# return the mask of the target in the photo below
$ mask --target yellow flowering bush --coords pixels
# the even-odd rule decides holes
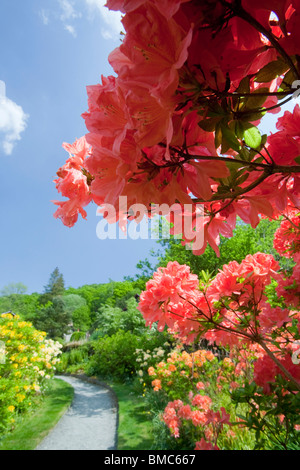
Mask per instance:
[[[36,330],[30,322],[24,321],[18,315],[14,316],[8,313],[0,315],[0,433],[11,427],[15,421],[16,416],[30,409],[33,405],[35,396],[42,393],[46,388],[48,380],[53,376],[61,351],[61,343],[46,338],[46,333]]]

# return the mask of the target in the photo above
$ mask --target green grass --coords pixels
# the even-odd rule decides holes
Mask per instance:
[[[31,413],[26,414],[22,419],[16,423],[15,429],[4,436],[0,441],[0,450],[34,450],[37,446],[49,432],[57,423],[70,405],[73,399],[74,391],[72,387],[62,379],[51,379],[51,384],[44,397],[41,401],[37,409]]]
[[[152,435],[152,423],[143,397],[137,394],[134,388],[131,384],[124,383],[110,382],[109,384],[116,394],[118,399],[119,413],[118,438],[118,450],[151,450],[153,442]]]

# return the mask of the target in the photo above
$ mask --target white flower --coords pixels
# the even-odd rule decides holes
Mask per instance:
[[[163,349],[159,349],[157,352],[157,356],[163,356],[164,354],[164,350]]]

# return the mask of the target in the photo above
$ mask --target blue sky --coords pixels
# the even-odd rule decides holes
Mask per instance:
[[[55,188],[56,171],[65,161],[68,156],[62,146],[63,142],[73,142],[87,132],[81,114],[87,110],[86,86],[99,83],[102,75],[106,76],[113,73],[107,59],[110,52],[119,45],[120,17],[103,7],[104,0],[1,0],[0,11],[0,149],[1,179],[0,192],[1,248],[0,290],[10,283],[21,282],[28,287],[28,292],[42,292],[49,279],[50,274],[57,266],[64,276],[66,286],[78,287],[85,284],[104,283],[112,280],[122,280],[125,275],[135,275],[137,262],[148,257],[151,249],[157,247],[155,240],[99,240],[96,235],[96,226],[99,221],[94,203],[87,208],[88,215],[87,222],[80,218],[74,228],[68,228],[52,216],[56,208],[50,201],[61,198]]]

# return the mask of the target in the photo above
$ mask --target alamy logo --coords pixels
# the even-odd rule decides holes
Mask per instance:
[[[296,90],[293,94],[293,98],[297,99],[299,97],[300,93],[300,80],[296,80],[292,83],[291,87]]]
[[[102,240],[107,239],[162,239],[170,238],[170,229],[175,238],[182,238],[188,242],[186,246],[187,249],[199,250],[203,247],[204,241],[204,232],[203,228],[204,220],[204,212],[202,204],[183,204],[175,203],[171,206],[164,204],[152,204],[150,211],[142,204],[133,204],[128,208],[126,196],[119,196],[118,208],[110,204],[105,204],[97,209],[96,216],[102,216],[102,220],[99,221],[96,228],[97,237]],[[117,234],[117,222],[120,229]]]

